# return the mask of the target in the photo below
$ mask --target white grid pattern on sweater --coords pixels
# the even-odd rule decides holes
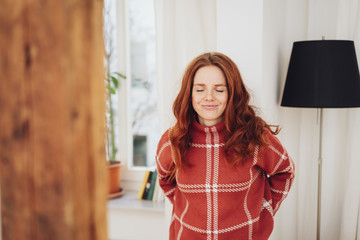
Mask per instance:
[[[178,182],[177,185],[180,191],[184,193],[206,193],[207,191],[216,192],[240,192],[248,189],[256,179],[261,173],[261,171],[259,170],[255,170],[256,172],[253,178],[249,181],[243,183],[235,184],[216,184],[208,186],[205,184],[195,184],[191,185],[186,184],[182,184]]]
[[[207,207],[207,240],[211,240],[212,232],[211,234],[212,226],[212,201],[210,188],[211,184],[212,164],[211,165],[212,161],[211,155],[212,149],[210,148],[206,148],[206,176],[205,183],[206,187]],[[205,128],[206,136],[206,144],[209,145],[211,144],[211,133],[209,132],[209,128]]]
[[[187,206],[180,218],[174,213],[171,219],[171,225],[175,219],[181,223],[181,228],[183,231],[183,226],[193,231],[201,233],[207,234],[207,239],[217,239],[218,234],[229,232],[244,227],[249,226],[249,239],[252,239],[253,225],[255,222],[259,221],[260,216],[253,219],[247,206],[247,201],[249,189],[258,176],[262,174],[262,171],[254,167],[257,162],[259,148],[257,146],[254,153],[253,166],[250,170],[251,177],[249,181],[241,183],[227,184],[219,184],[214,179],[218,179],[215,176],[215,168],[216,148],[223,147],[225,143],[217,143],[214,138],[214,144],[211,144],[211,134],[208,129],[205,128],[206,136],[206,144],[191,143],[191,147],[202,148],[206,148],[206,160],[207,164],[206,169],[206,184],[182,184],[177,181],[177,186],[181,192],[194,193],[206,193],[207,199],[207,229],[202,229],[191,225],[182,221],[189,207]],[[233,226],[222,229],[218,229],[216,222],[218,217],[214,210],[218,208],[217,203],[217,192],[234,192],[243,191],[248,190],[245,197],[244,207],[248,220]],[[287,179],[284,191],[271,188],[271,191],[281,193],[282,197],[273,210],[272,205],[272,200],[266,201],[264,198],[261,210],[265,209],[273,216],[274,212],[276,212],[280,205],[287,195],[293,179]],[[172,159],[174,157],[170,140],[162,146],[156,159],[156,160],[162,171],[167,172],[164,167],[160,164],[159,157],[166,147],[170,146]],[[280,162],[291,159],[285,156],[286,152],[282,153],[272,146],[269,146],[272,150],[280,156],[280,158],[273,172],[274,172],[279,168]],[[285,172],[293,168],[293,164],[291,160],[289,166],[281,171]],[[165,193],[166,196],[171,195],[176,189],[175,187]],[[212,153],[214,150],[214,160]],[[214,183],[211,183],[212,178]]]
[[[191,148],[192,147],[201,148],[208,148],[217,147],[221,147],[225,146],[225,143],[206,144],[194,143],[190,143]]]
[[[272,217],[273,217],[274,213],[272,207],[272,200],[267,201],[266,199],[263,199],[263,202],[261,210],[265,209],[268,210]]]
[[[218,188],[236,188],[240,187],[247,186],[251,183],[251,180],[248,181],[240,183],[221,184],[218,184]],[[202,188],[206,185],[202,184],[184,184],[178,183],[179,186],[183,188]],[[258,172],[260,173],[261,171],[259,170]]]
[[[251,220],[252,221],[247,221],[233,226],[222,229],[217,230],[216,233],[220,234],[225,233],[239,229],[248,225],[252,224],[256,222],[261,218],[259,217],[256,218]],[[183,226],[193,231],[200,233],[207,234],[212,234],[216,232],[214,231],[210,231],[193,226],[185,222],[182,222]],[[174,213],[174,218],[178,221],[180,221],[180,218],[175,214]]]
[[[283,191],[276,190],[281,193],[282,193],[282,197],[281,198],[277,203],[275,207],[274,212],[276,212],[280,206],[280,205],[282,202],[286,197],[287,196],[290,189],[290,186],[292,182],[291,181],[293,180],[287,179],[286,182],[285,186],[285,190]],[[271,189],[272,191],[274,190],[272,189]]]
[[[171,142],[170,138],[171,140],[172,128],[169,129],[168,137],[170,145],[171,155],[172,160],[174,163],[175,164],[176,164],[175,159],[175,157],[173,149]]]
[[[273,146],[271,145],[267,147],[269,147],[270,148],[280,156],[284,159],[287,159],[286,155],[285,157],[286,151],[283,152],[285,153],[282,153],[277,149]]]
[[[285,184],[285,188],[284,190],[280,190],[272,188],[271,187],[271,191],[277,193],[282,194],[282,195],[281,199],[277,202],[276,206],[275,206],[273,211],[276,212],[279,208],[282,202],[287,196],[293,181],[293,177],[290,181],[290,179],[287,179]],[[283,161],[283,160],[287,160],[291,157],[287,158],[285,155],[286,153],[286,149],[283,154],[277,150],[277,149],[272,146],[271,145],[271,149],[275,152],[280,156],[281,156],[281,160],[279,162],[276,166],[274,171],[273,172],[278,168],[279,163]],[[289,161],[290,165],[282,171],[285,172],[287,172],[293,170],[294,166],[293,165],[293,161]]]
[[[170,173],[170,171],[169,171],[163,167],[159,159],[162,153],[166,147],[171,146],[171,142],[170,140],[163,144],[163,145],[159,151],[158,155],[155,157],[157,164],[161,170],[161,171],[165,173],[164,174],[158,173],[160,178],[164,178],[166,174]]]
[[[219,229],[219,233],[224,233],[232,231],[249,225],[250,226],[252,226],[254,222],[255,223],[260,219],[259,215],[257,218],[249,220],[240,224],[236,225],[235,226],[220,230]]]
[[[219,217],[218,208],[218,194],[219,164],[219,135],[217,131],[216,127],[212,127],[211,130],[214,135],[214,161],[213,159],[214,168],[213,173],[214,173],[212,186],[213,188],[213,205],[214,209],[213,214],[214,212],[213,221],[213,226],[214,240],[218,240],[218,215]]]
[[[229,227],[222,229],[217,230],[216,232],[219,233],[223,233],[230,232],[237,229],[241,228],[254,223],[258,221],[260,217],[257,217],[257,218],[249,220],[245,222]],[[174,218],[175,219],[179,221],[185,227],[193,231],[200,233],[208,233],[208,230],[199,228],[191,225],[182,221],[181,216],[180,218],[175,214],[173,214],[171,223],[172,222]],[[263,199],[263,203],[261,209],[261,210],[266,209],[271,213],[271,216],[273,216],[273,210],[271,206],[272,202],[272,200],[268,201],[265,200],[267,199]],[[215,233],[215,231],[211,231],[211,233]]]
[[[284,153],[279,152],[275,147],[271,146],[268,147],[280,156],[280,160],[278,161],[276,166],[274,167],[273,171],[269,174],[270,176],[274,174],[278,169],[282,163],[283,161],[289,159],[286,156],[286,151],[284,151]]]
[[[175,218],[175,213],[173,213],[170,220],[170,225],[174,222]]]
[[[180,228],[178,233],[177,236],[177,240],[180,240],[181,239],[181,235],[183,230],[183,219],[187,211],[189,206],[188,201],[186,201],[186,206],[179,220],[180,224]]]
[[[252,219],[252,217],[247,205],[247,200],[250,188],[249,188],[245,196],[244,205],[244,209],[246,214],[248,218],[249,228],[249,238],[247,239],[251,240],[252,238],[253,231],[253,227],[254,219]],[[255,165],[256,165],[257,161],[258,154],[259,148],[257,145],[254,152],[253,164],[249,171],[250,171],[250,180],[252,183],[253,179],[253,174],[252,170]]]
[[[170,146],[171,156],[173,162],[175,163],[175,158],[171,142],[170,137],[171,139],[171,134],[172,128],[170,128],[168,134],[168,138],[169,140],[163,144],[163,145],[160,149],[158,153],[155,157],[156,162],[161,171],[158,171],[158,176],[160,179],[164,179],[170,172],[170,171],[164,168],[161,163],[159,159],[160,159],[161,154],[162,154],[166,147]]]
[[[169,196],[170,195],[174,192],[176,188],[175,187],[170,190],[166,192],[164,192],[165,196]]]

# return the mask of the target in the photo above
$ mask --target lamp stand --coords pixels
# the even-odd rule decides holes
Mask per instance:
[[[323,115],[323,110],[321,107],[319,113],[320,117],[319,122],[320,120],[319,133],[319,147],[318,166],[318,189],[317,208],[317,240],[320,240],[321,220],[321,196],[322,176],[322,127],[323,123],[322,119]],[[322,36],[322,40],[325,40],[325,38],[326,37]]]
[[[292,50],[281,103],[281,106],[307,108],[317,108],[317,123],[319,127],[318,177],[317,216],[316,239],[320,240],[321,231],[321,227],[322,164],[323,112],[323,108],[349,108],[360,107],[360,94],[359,70],[354,41],[346,40],[326,40],[323,36],[323,40],[300,41],[294,42]]]
[[[321,218],[321,196],[322,176],[322,143],[323,123],[323,108],[319,108],[321,109],[318,109],[319,120],[320,124],[319,129],[319,146],[318,165],[318,188],[317,207],[317,234],[316,239],[319,240],[320,240]]]

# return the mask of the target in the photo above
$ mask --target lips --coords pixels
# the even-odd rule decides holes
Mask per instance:
[[[204,108],[210,110],[214,109],[218,107],[218,105],[200,105]]]

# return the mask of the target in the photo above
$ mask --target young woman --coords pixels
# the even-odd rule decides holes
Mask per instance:
[[[183,77],[181,89],[173,105],[173,110],[177,121],[175,125],[164,133],[159,142],[156,156],[160,185],[173,205],[173,211],[170,228],[170,239],[198,240],[203,239],[268,239],[273,229],[274,220],[273,216],[288,193],[294,178],[294,165],[283,146],[275,136],[280,130],[276,126],[273,131],[265,121],[255,114],[253,107],[249,105],[250,97],[241,78],[239,70],[231,59],[220,53],[212,52],[201,55],[193,60],[188,66]]]

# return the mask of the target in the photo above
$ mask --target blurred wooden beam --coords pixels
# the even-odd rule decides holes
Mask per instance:
[[[104,89],[102,12],[103,0],[33,0],[25,1],[1,0],[0,5],[0,173],[2,228],[2,240],[65,240],[107,240],[105,169],[104,120]]]

